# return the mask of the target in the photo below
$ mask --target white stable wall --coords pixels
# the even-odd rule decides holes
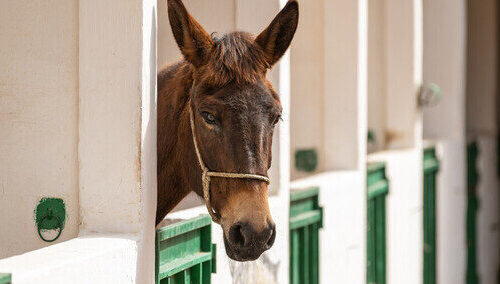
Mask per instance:
[[[0,2],[0,167],[0,242],[0,259],[6,257],[40,248],[49,245],[39,239],[36,229],[34,211],[40,199],[44,197],[55,197],[64,199],[67,214],[64,230],[58,242],[75,237],[78,233],[79,216],[78,211],[78,157],[77,153],[78,133],[78,0],[25,1],[7,0]]]
[[[325,9],[323,0],[314,1],[300,1],[300,16],[299,25],[291,49],[291,114],[290,123],[293,127],[290,138],[291,148],[290,155],[292,180],[314,174],[297,170],[295,166],[295,154],[296,150],[315,149],[318,155],[318,164],[316,172],[321,172],[324,167],[324,122],[324,92],[325,84],[324,79],[325,57],[324,53],[325,41],[324,26]]]
[[[436,205],[437,243],[437,282],[442,283],[463,283],[465,278],[466,262],[466,200],[467,196],[466,169],[466,143],[465,130],[466,116],[465,112],[466,38],[466,1],[446,0],[424,0],[424,60],[423,75],[424,83],[435,83],[441,88],[442,97],[436,106],[425,107],[423,113],[423,134],[429,145],[435,145],[440,166],[437,178],[437,201]]]

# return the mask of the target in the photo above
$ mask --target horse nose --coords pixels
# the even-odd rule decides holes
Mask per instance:
[[[230,227],[229,234],[229,240],[233,247],[241,249],[251,248],[252,247],[258,250],[264,251],[270,248],[273,244],[275,240],[276,234],[275,224],[271,222],[267,224],[263,230],[259,231],[255,230],[251,223],[245,222],[237,222]]]

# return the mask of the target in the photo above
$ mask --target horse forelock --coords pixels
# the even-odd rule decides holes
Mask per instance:
[[[228,82],[245,83],[254,83],[264,78],[266,71],[269,67],[266,60],[265,55],[261,48],[255,43],[252,35],[244,32],[234,32],[225,35],[219,38],[214,37],[215,46],[211,56],[206,65],[201,68],[201,79],[211,84],[218,85],[222,85]]]

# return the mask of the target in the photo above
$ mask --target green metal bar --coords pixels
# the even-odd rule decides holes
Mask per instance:
[[[424,178],[423,182],[424,186],[423,193],[424,210],[423,215],[424,239],[423,280],[424,284],[435,284],[437,280],[436,259],[436,193],[436,185],[437,181],[436,179],[439,168],[439,161],[436,156],[436,152],[434,147],[429,147],[424,150],[423,157],[423,174]]]
[[[377,283],[382,284],[386,283],[386,221],[385,196],[380,196],[375,199],[375,203],[376,211],[375,209],[376,228],[375,237],[377,245],[376,246],[376,267]]]
[[[310,280],[312,284],[318,284],[319,282],[319,275],[320,271],[319,264],[320,266],[319,255],[319,232],[320,224],[311,224],[310,229],[311,227],[311,275]]]
[[[194,284],[201,284],[202,282],[202,263],[201,263],[194,266],[190,269],[191,275],[191,283]]]
[[[292,242],[291,257],[291,266],[290,264],[291,270],[290,272],[291,276],[291,282],[294,284],[299,284],[300,282],[300,265],[299,252],[300,246],[299,233],[297,229],[291,231]]]
[[[203,281],[202,283],[206,284],[210,284],[211,282],[211,262],[209,261],[202,263],[202,277]]]
[[[300,229],[302,230],[303,238],[303,247],[302,245],[303,251],[303,267],[304,265],[303,272],[303,284],[309,284],[310,272],[310,249],[309,230],[309,226],[307,226]]]
[[[178,259],[160,266],[159,275],[161,279],[171,276],[189,268],[198,264],[211,260],[211,253],[198,253],[193,255],[189,255],[186,257]]]
[[[376,283],[376,257],[375,250],[376,246],[375,225],[376,224],[375,219],[375,205],[373,200],[369,200],[367,206],[367,283],[371,284],[372,283]]]
[[[385,174],[385,163],[374,163],[367,166],[367,283],[374,284],[386,284],[386,197],[389,191],[389,183]]]

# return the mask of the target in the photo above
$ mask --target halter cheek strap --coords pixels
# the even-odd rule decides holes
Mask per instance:
[[[262,175],[242,173],[236,173],[216,172],[210,171],[205,165],[203,161],[199,150],[195,133],[195,129],[193,111],[192,112],[191,100],[188,103],[190,118],[190,124],[192,132],[193,142],[198,162],[202,171],[202,177],[203,194],[206,206],[208,211],[211,216],[213,221],[220,224],[220,217],[211,206],[210,193],[210,185],[211,177],[229,178],[244,179],[253,179],[263,181],[269,184],[270,182],[269,178]]]

